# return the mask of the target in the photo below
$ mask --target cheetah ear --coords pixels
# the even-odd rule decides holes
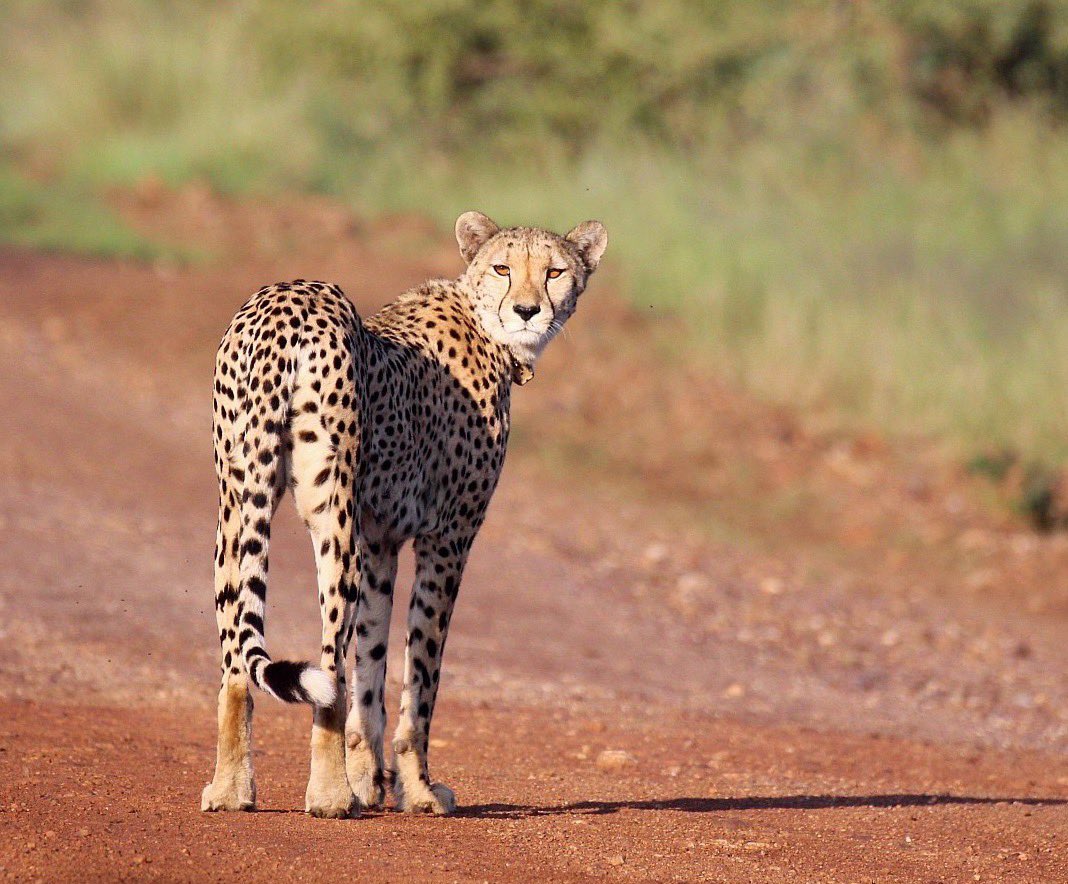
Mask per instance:
[[[460,215],[456,222],[455,233],[462,257],[466,263],[470,263],[483,245],[500,230],[499,226],[487,216],[477,211],[469,211]]]
[[[581,223],[566,234],[565,238],[575,246],[588,272],[592,273],[596,269],[607,246],[608,240],[607,232],[603,224],[595,220],[589,220]]]

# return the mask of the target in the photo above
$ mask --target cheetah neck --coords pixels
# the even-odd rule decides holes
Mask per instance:
[[[524,385],[534,378],[533,364],[526,364],[518,360],[513,352],[511,357],[512,379],[513,383],[520,386]]]

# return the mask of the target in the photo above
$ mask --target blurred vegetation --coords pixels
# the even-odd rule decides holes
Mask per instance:
[[[0,164],[0,241],[44,251],[70,251],[102,257],[120,257],[147,260],[172,255],[170,251],[146,240],[127,227],[90,192],[73,186],[66,182],[44,183],[30,180],[6,164]]]
[[[98,209],[47,194],[98,194],[153,174],[172,184],[200,178],[227,192],[311,190],[333,194],[364,213],[413,209],[445,222],[475,206],[507,222],[536,222],[564,228],[586,217],[601,217],[611,232],[610,266],[635,304],[681,313],[692,332],[679,346],[762,395],[900,430],[942,434],[971,450],[1008,448],[1057,463],[1068,449],[1068,2],[1005,3],[991,0],[871,2],[636,0],[591,5],[549,0],[364,0],[163,3],[146,0],[8,0],[0,12],[0,238],[86,248],[81,228],[100,230]]]

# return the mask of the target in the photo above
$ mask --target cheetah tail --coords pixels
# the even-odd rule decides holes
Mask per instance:
[[[242,365],[242,373],[247,377],[241,392],[243,415],[263,416],[262,437],[254,452],[247,441],[255,435],[242,426],[234,428],[235,438],[245,440],[240,450],[240,481],[238,536],[231,541],[228,554],[236,559],[239,587],[234,626],[242,659],[252,682],[267,693],[285,702],[301,702],[324,706],[331,706],[336,698],[335,678],[308,662],[272,661],[266,649],[264,624],[266,603],[270,523],[277,479],[277,466],[274,462],[282,445],[282,432],[288,421],[288,404],[294,381],[290,359],[286,375],[274,379],[274,386],[280,391],[288,390],[287,395],[266,397],[273,390],[265,384],[257,391],[249,376],[249,365]]]
[[[263,631],[263,599],[255,589],[263,583],[253,578],[243,588],[244,611],[241,617],[239,643],[246,670],[253,684],[270,695],[285,702],[294,703],[302,702],[322,706],[331,706],[336,698],[335,680],[325,672],[310,663],[284,660],[272,661],[266,649]]]
[[[308,662],[281,661],[267,662],[257,669],[259,677],[253,676],[253,681],[266,692],[285,702],[303,702],[326,707],[332,705],[336,697],[335,681],[324,671]]]
[[[272,661],[265,647],[264,622],[266,595],[266,553],[267,533],[261,533],[258,538],[244,541],[240,572],[240,589],[235,614],[235,627],[238,631],[238,642],[242,659],[253,684],[279,700],[292,703],[301,702],[324,706],[331,706],[336,698],[335,678],[308,662]],[[248,501],[242,505],[242,521],[246,520]],[[255,505],[257,495],[253,495],[251,505]]]

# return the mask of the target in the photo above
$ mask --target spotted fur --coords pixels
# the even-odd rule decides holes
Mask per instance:
[[[501,473],[508,438],[511,386],[529,380],[537,357],[571,314],[606,245],[606,234],[598,222],[584,222],[564,237],[536,228],[500,228],[484,215],[468,212],[457,221],[457,238],[468,269],[458,280],[432,280],[402,296],[364,323],[337,286],[300,280],[261,288],[237,313],[222,340],[216,360],[213,427],[220,500],[215,565],[215,598],[222,658],[217,769],[202,798],[203,810],[253,809],[256,801],[251,755],[251,684],[284,701],[313,703],[312,761],[305,808],[314,815],[335,817],[382,804],[388,778],[401,809],[446,813],[455,807],[451,790],[430,780],[426,752],[449,623],[466,561]],[[285,490],[289,488],[315,547],[322,634],[320,664],[271,660],[264,641],[270,520]],[[400,714],[393,742],[393,776],[387,778],[383,756],[386,653],[399,547],[412,540],[417,571],[410,604]],[[357,639],[351,710],[345,692],[345,659],[354,632]]]

